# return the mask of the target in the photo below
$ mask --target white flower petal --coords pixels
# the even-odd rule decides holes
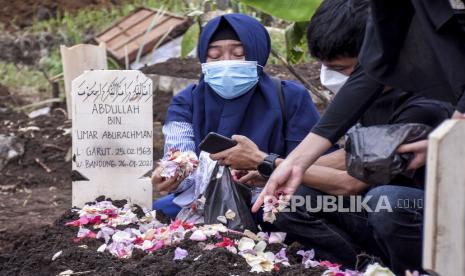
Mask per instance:
[[[255,242],[251,239],[247,237],[242,237],[239,242],[238,246],[238,250],[240,251],[251,250],[255,247]]]
[[[363,276],[395,276],[388,268],[384,267],[383,267],[377,263],[373,264],[371,264],[367,267],[365,273],[364,271]]]
[[[268,242],[271,244],[276,243],[283,243],[285,239],[286,235],[286,233],[284,232],[271,232],[269,238]]]
[[[236,216],[236,213],[233,211],[229,209],[228,210],[225,214],[225,217],[230,220],[234,220]]]
[[[190,237],[190,240],[199,241],[204,241],[208,238],[207,237],[203,231],[201,230],[198,230],[194,231]]]
[[[255,251],[258,252],[264,252],[265,249],[267,245],[268,244],[264,241],[259,241],[255,247],[254,248]]]
[[[218,221],[224,224],[227,224],[227,220],[225,216],[218,216],[217,219]]]

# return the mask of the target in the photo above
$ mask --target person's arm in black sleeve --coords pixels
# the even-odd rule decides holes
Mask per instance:
[[[374,101],[384,89],[384,86],[371,78],[364,73],[361,67],[358,64],[345,85],[341,89],[334,99],[317,125],[306,137],[287,157],[276,169],[271,176],[252,208],[252,212],[257,212],[267,197],[281,193],[287,195],[291,195],[295,192],[302,182],[305,171],[323,154],[355,123]]]
[[[327,139],[332,143],[334,143],[348,131],[358,120],[369,107],[382,92],[384,88],[384,85],[366,75],[361,66],[357,64],[355,69],[346,83],[341,89],[329,106],[316,126],[312,130],[312,132]]]

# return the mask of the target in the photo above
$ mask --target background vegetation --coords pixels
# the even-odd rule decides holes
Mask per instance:
[[[96,8],[82,9],[72,14],[64,12],[46,20],[38,21],[14,34],[19,37],[24,36],[39,37],[45,35],[52,35],[56,44],[52,47],[43,49],[40,60],[34,64],[20,64],[16,62],[0,61],[0,83],[12,89],[26,94],[31,91],[50,92],[50,86],[47,78],[58,76],[62,71],[59,45],[64,44],[68,46],[76,44],[89,42],[95,34],[110,26],[113,22],[125,16],[136,8],[141,6],[166,10],[173,13],[192,17],[196,22],[188,31],[184,37],[182,50],[184,57],[196,45],[201,26],[205,23],[202,19],[204,14],[209,11],[238,12],[248,14],[257,18],[269,29],[272,39],[272,47],[280,55],[284,57],[291,63],[307,62],[308,58],[304,36],[304,31],[309,19],[321,0],[232,0],[228,1],[196,0],[133,0],[103,9]],[[109,67],[114,70],[121,67],[109,56]],[[271,58],[270,63],[279,63],[276,58]]]

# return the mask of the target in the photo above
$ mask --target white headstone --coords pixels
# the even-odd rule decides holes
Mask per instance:
[[[430,134],[428,147],[427,176],[424,229],[423,264],[424,269],[433,274],[446,275],[465,275],[465,158],[465,120],[448,120]]]
[[[72,204],[79,207],[101,195],[115,199],[126,199],[132,203],[151,209],[152,203],[152,186],[150,178],[142,176],[153,168],[153,123],[152,100],[152,81],[139,71],[135,70],[97,70],[87,71],[72,81],[73,110],[73,157],[72,168],[89,180],[73,181]]]

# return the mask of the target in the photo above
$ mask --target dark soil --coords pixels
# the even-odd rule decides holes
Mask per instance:
[[[2,171],[3,176],[0,180],[0,185],[14,185],[20,188],[25,187],[30,188],[44,185],[48,187],[52,184],[58,188],[69,188],[69,184],[64,184],[71,181],[70,176],[71,164],[69,160],[66,160],[66,156],[71,144],[71,134],[69,131],[71,124],[66,118],[63,112],[55,109],[50,116],[40,116],[34,119],[30,119],[25,114],[11,111],[2,113],[3,124],[0,128],[0,134],[13,135],[19,138],[24,144],[25,151],[22,157],[14,161],[10,161]],[[49,174],[46,169],[39,163],[43,164],[51,170]]]
[[[63,38],[59,36],[44,32],[38,34],[20,33],[22,32],[8,33],[0,33],[0,60],[8,62],[13,62],[17,64],[36,65],[42,56],[46,56],[55,48],[62,44],[66,44]]]
[[[171,58],[165,62],[152,65],[141,68],[141,71],[146,74],[154,74],[170,76],[182,78],[193,79],[198,79],[200,75],[201,71],[200,63],[199,63],[198,59],[189,58],[185,59],[175,58]]]
[[[23,104],[21,100],[16,98],[5,89],[0,89],[0,119],[0,134],[18,137],[20,142],[24,145],[24,154],[15,160],[11,160],[0,172],[0,250],[19,238],[29,235],[44,225],[50,224],[70,206],[71,197],[70,162],[64,159],[71,145],[71,139],[70,134],[66,135],[63,130],[71,126],[60,109],[55,109],[50,116],[42,116],[32,119],[23,113],[15,111],[9,107]],[[39,164],[41,163],[49,169],[50,173],[46,172],[46,169]]]
[[[72,241],[77,232],[77,228],[64,226],[65,222],[78,218],[75,213],[68,211],[51,226],[43,229],[34,235],[26,236],[16,241],[9,252],[0,255],[0,275],[55,275],[66,270],[72,270],[76,272],[87,272],[87,275],[250,275],[250,268],[244,259],[238,255],[232,253],[223,248],[217,248],[210,251],[202,250],[204,244],[186,239],[177,246],[187,250],[189,254],[184,260],[173,261],[175,247],[167,247],[148,255],[140,251],[133,252],[133,257],[125,260],[114,257],[109,252],[99,253],[95,250],[103,242],[86,238],[77,244]],[[321,275],[323,268],[306,269],[300,264],[301,258],[290,258],[291,267],[280,267],[279,272],[263,273],[259,275]],[[288,257],[297,256],[296,253],[300,246],[290,246],[287,251]],[[64,251],[55,261],[51,261],[52,256],[60,250]],[[271,250],[277,252],[282,246],[270,246]],[[78,247],[86,244],[87,248]],[[202,257],[194,261],[198,256]]]
[[[164,123],[168,106],[171,101],[172,97],[172,94],[158,90],[154,92],[153,103],[153,110],[154,116],[153,118],[154,122],[159,122]]]

